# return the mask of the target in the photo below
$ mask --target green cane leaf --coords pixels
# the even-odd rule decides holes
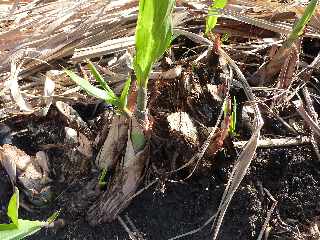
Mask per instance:
[[[237,115],[236,116],[237,108],[237,104],[236,99],[234,96],[233,106],[233,110],[231,116],[231,134],[235,134],[236,127]]]
[[[12,196],[9,202],[8,208],[7,210],[7,214],[8,216],[11,220],[13,224],[17,227],[19,226],[18,219],[19,201],[19,191],[17,187],[15,187],[15,192]]]
[[[15,229],[18,227],[13,223],[9,223],[11,224],[0,224],[0,236],[1,236],[1,232],[3,231]],[[1,239],[3,238],[0,238],[0,240]]]
[[[17,240],[22,239],[37,232],[38,231],[43,227],[47,225],[47,222],[37,221],[32,221],[28,220],[18,219],[18,223],[19,227],[17,228],[1,231],[0,232],[0,239],[3,240]]]
[[[228,1],[229,0],[215,0],[213,4],[209,7],[208,12],[208,14],[212,14],[216,13],[216,10],[221,9],[223,9],[226,5]],[[217,16],[208,16],[206,20],[206,28],[205,33],[206,35],[213,30],[215,26],[216,26],[218,18]]]
[[[22,239],[39,231],[42,227],[46,226],[55,220],[58,216],[60,212],[59,211],[55,213],[50,217],[49,217],[47,221],[35,221],[20,219],[18,219],[19,201],[19,192],[18,188],[15,188],[15,192],[11,198],[8,207],[7,214],[13,222],[9,224],[0,224],[0,240],[17,240]]]
[[[112,89],[109,87],[107,83],[98,71],[94,65],[91,61],[87,60],[88,66],[88,67],[90,70],[90,71],[94,77],[99,83],[101,87],[107,91],[109,95],[114,97],[115,99],[116,97],[116,96]]]
[[[175,0],[139,0],[139,14],[137,23],[135,40],[136,44],[136,55],[134,61],[134,69],[136,74],[138,86],[143,87],[147,87],[148,75],[150,74],[152,66],[161,56],[170,45],[172,38],[172,21],[171,16]]]
[[[82,78],[73,72],[69,70],[65,69],[65,73],[78,85],[82,88],[90,95],[103,100],[107,102],[108,103],[112,104],[112,105],[116,103],[118,99],[114,96],[113,92],[103,90],[96,87],[92,85],[91,84],[90,82]]]
[[[134,129],[131,132],[131,138],[133,146],[136,152],[140,151],[145,147],[146,143],[146,139],[143,133]]]
[[[121,108],[122,109],[126,108],[127,104],[127,101],[130,87],[131,83],[131,78],[129,77],[125,83],[121,93],[120,100],[119,99]]]
[[[288,38],[285,42],[284,45],[284,47],[289,48],[293,43],[296,40],[302,35],[306,26],[314,14],[316,9],[318,0],[311,0],[307,6],[302,16],[296,23],[293,28],[293,29]]]

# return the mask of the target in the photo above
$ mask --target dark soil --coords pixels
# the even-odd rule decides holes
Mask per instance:
[[[261,188],[267,188],[278,202],[277,211],[273,216],[271,222],[271,230],[269,239],[291,239],[298,230],[307,233],[310,225],[320,214],[320,165],[314,157],[310,146],[301,146],[293,148],[269,149],[259,149],[249,171],[234,198],[227,212],[220,234],[220,239],[256,239],[272,202],[268,198],[263,192]],[[166,239],[189,231],[202,226],[216,211],[235,159],[229,155],[228,151],[222,151],[213,159],[210,166],[203,171],[198,171],[190,180],[180,182],[181,174],[167,176],[137,197],[122,215],[128,214],[140,231],[145,234],[145,239]],[[59,182],[62,162],[66,160],[62,150],[57,148],[48,151],[55,174],[52,175],[57,197],[51,205],[45,208],[31,212],[21,209],[21,216],[30,219],[45,219],[56,210],[61,209],[60,218],[64,220],[65,227],[44,230],[28,239],[129,239],[127,234],[118,222],[97,227],[90,227],[84,218],[91,199],[83,197],[84,188],[89,181],[97,178],[97,173],[90,173],[83,177],[75,177],[70,181]],[[24,137],[32,132],[15,135],[12,142],[32,155],[38,150],[40,145],[59,142],[63,137],[61,133],[62,125],[60,120],[54,119],[49,116],[44,119],[34,117],[26,128],[33,132],[31,144],[29,138]],[[1,169],[1,216],[5,215],[5,204],[8,200],[10,185],[5,173]],[[162,151],[162,156],[168,156],[171,151],[177,151],[177,144],[175,149],[170,141],[166,141],[166,145],[153,150],[157,154]],[[183,239],[211,239],[210,225],[198,233]],[[17,121],[10,127],[16,130],[25,125]],[[280,222],[279,217],[291,227],[284,228]],[[154,178],[156,174],[151,170],[150,179]],[[167,153],[163,154],[163,149],[167,149]],[[155,161],[160,160],[154,156]]]
[[[306,147],[304,155],[299,154],[300,149],[269,150],[260,150],[245,180],[241,185],[227,213],[219,239],[256,239],[266,214],[267,207],[270,203],[260,192],[260,183],[269,190],[278,201],[278,208],[281,218],[285,221],[289,219],[293,226],[298,226],[302,231],[307,228],[311,221],[320,214],[319,198],[320,190],[320,182],[319,166],[315,166],[310,153],[310,149]],[[216,170],[212,176],[197,176],[189,182],[181,183],[171,183],[167,182],[164,186],[160,185],[145,192],[134,200],[126,212],[133,220],[136,226],[146,235],[146,239],[167,239],[173,236],[184,233],[200,226],[213,214],[217,207],[226,182],[226,172],[230,171],[230,166]],[[77,202],[77,195],[81,186],[85,183],[85,179],[68,187],[66,191],[62,193],[62,196],[53,203],[55,208],[43,209],[40,213],[36,212],[32,214],[22,211],[22,215],[35,219],[43,219],[55,209],[63,209],[60,217],[65,220],[66,226],[56,232],[49,230],[43,230],[38,234],[29,238],[30,239],[129,239],[121,226],[116,223],[93,228],[89,226],[85,220],[85,211],[81,212],[74,206]],[[285,236],[292,237],[292,231],[284,232],[275,221],[270,239],[285,239]],[[198,234],[184,239],[210,239],[210,228],[208,227]],[[159,190],[165,188],[164,194]]]

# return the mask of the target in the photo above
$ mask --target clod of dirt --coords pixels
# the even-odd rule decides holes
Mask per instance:
[[[65,137],[64,141],[65,145],[70,147],[65,149],[66,162],[65,160],[62,165],[63,175],[67,180],[72,180],[76,179],[84,174],[88,173],[91,166],[92,150],[92,144],[85,135],[71,128],[65,127]]]
[[[12,194],[12,186],[4,168],[3,169],[0,163],[0,224],[5,223],[9,223],[9,220],[7,216],[7,206],[9,202],[10,197]]]
[[[170,131],[174,134],[183,139],[194,144],[198,143],[198,133],[196,128],[188,114],[189,113],[183,112],[177,112],[169,115],[167,118],[169,125]]]
[[[12,143],[12,139],[11,134],[10,135],[11,130],[8,126],[4,124],[0,124],[0,145],[6,144],[10,144]]]
[[[320,223],[315,222],[313,223],[312,223],[310,227],[310,231],[311,239],[313,240],[320,239],[320,231],[319,229]]]
[[[222,102],[221,90],[220,92],[218,86],[219,85],[207,84],[206,86],[209,93],[212,95],[213,99],[219,102]]]

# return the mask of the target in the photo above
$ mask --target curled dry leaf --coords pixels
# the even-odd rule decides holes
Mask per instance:
[[[10,126],[9,128],[6,124],[0,123],[0,145],[7,144],[11,144],[12,142],[12,136]],[[1,112],[0,114],[1,116]]]
[[[258,106],[255,101],[255,97],[246,79],[239,68],[226,52],[219,48],[218,50],[220,55],[226,59],[231,66],[235,71],[240,81],[249,100],[253,102],[253,107],[255,112],[254,125],[254,131],[252,135],[242,151],[239,156],[234,166],[232,171],[221,201],[215,217],[215,220],[213,226],[214,229],[213,240],[217,239],[218,235],[221,225],[228,207],[234,195],[246,173],[250,165],[257,148],[257,143],[260,137],[260,131],[264,123]]]
[[[78,139],[79,145],[77,149],[78,149],[78,151],[88,158],[90,159],[92,156],[92,146],[91,142],[84,134],[80,133],[78,135]]]
[[[313,237],[310,239],[315,239],[315,240],[320,238],[320,222],[318,221],[314,221],[316,222],[312,222],[310,228],[310,235]]]
[[[149,78],[152,79],[159,79],[157,78],[166,79],[175,79],[181,76],[182,72],[182,66],[180,65],[176,66],[175,67],[163,72],[153,72],[151,73]]]
[[[52,103],[54,91],[55,85],[54,81],[51,80],[51,75],[54,74],[50,71],[48,71],[45,78],[44,91],[45,103],[46,105],[44,109],[43,110],[43,115],[46,115]]]
[[[219,101],[217,102],[222,102],[222,96],[223,98],[222,93],[224,91],[221,91],[222,85],[218,85],[208,84],[206,86],[207,88],[209,93],[210,93],[214,100]]]
[[[125,154],[120,163],[118,163],[115,172],[114,177],[111,182],[107,183],[108,187],[107,189],[94,205],[90,208],[87,216],[90,224],[95,225],[105,222],[110,222],[114,220],[122,210],[123,210],[129,205],[136,190],[143,176],[144,170],[149,158],[149,146],[147,142],[142,150],[136,152],[136,144],[134,144],[131,137],[133,131],[143,133],[144,129],[138,124],[136,119],[130,119],[130,125],[128,128],[128,136],[126,140],[126,147]]]
[[[83,120],[76,110],[66,103],[61,101],[57,101],[56,104],[56,106],[58,109],[63,115],[67,120],[69,122],[70,126],[80,131],[85,134],[91,139],[92,132],[90,130],[87,123]]]
[[[65,128],[65,144],[74,144],[78,143],[78,134],[76,130],[72,128],[66,127]]]
[[[57,101],[56,104],[56,106],[61,113],[66,117],[69,122],[70,120],[70,124],[74,124],[79,128],[86,128],[87,126],[87,125],[80,116],[77,111],[72,108],[71,106],[66,103],[61,101]]]
[[[277,87],[283,89],[288,89],[291,85],[293,81],[295,78],[294,76],[298,66],[299,60],[299,49],[295,44],[290,50],[287,57],[284,62],[281,69],[278,79]]]
[[[314,120],[308,113],[305,109],[302,102],[303,101],[297,100],[292,102],[294,103],[294,104],[297,109],[298,113],[314,132],[316,135],[320,137],[320,128]]]
[[[221,128],[218,129],[211,141],[210,144],[207,149],[206,154],[213,156],[223,147],[224,141],[229,134],[229,127],[231,119],[229,114],[228,113],[225,117],[223,122]]]
[[[72,128],[65,127],[65,137],[64,142],[65,146],[65,154],[68,160],[63,162],[62,168],[63,176],[69,180],[73,180],[84,174],[88,172],[91,166],[91,160],[93,152],[92,151],[92,143],[90,139],[86,135],[81,132],[79,132]]]
[[[21,65],[21,64],[17,66],[15,62],[13,60],[11,63],[11,70],[9,79],[7,83],[10,89],[11,94],[13,99],[19,107],[21,111],[25,111],[29,112],[34,110],[27,104],[21,93],[20,88],[18,82],[18,75],[20,71]]]
[[[44,151],[40,151],[36,153],[36,161],[39,165],[42,171],[43,177],[44,177],[48,178],[49,176],[49,171],[50,173],[49,166],[49,160],[47,155]]]

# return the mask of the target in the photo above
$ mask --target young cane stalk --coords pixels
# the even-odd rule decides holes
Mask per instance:
[[[139,14],[137,23],[135,39],[136,47],[136,55],[134,61],[134,70],[136,75],[138,88],[137,101],[137,115],[139,119],[144,121],[147,117],[147,90],[149,75],[153,65],[163,54],[170,44],[172,39],[172,13],[175,0],[139,0]]]
[[[73,80],[90,94],[104,100],[108,103],[113,105],[121,115],[113,119],[108,135],[95,161],[97,166],[103,170],[99,182],[102,187],[108,186],[108,191],[104,191],[97,201],[91,206],[88,212],[88,219],[90,223],[95,225],[107,221],[113,221],[122,210],[130,203],[131,199],[143,177],[143,173],[148,160],[149,151],[146,130],[149,130],[147,104],[147,90],[149,75],[153,65],[163,54],[170,44],[172,39],[172,13],[175,0],[139,0],[139,12],[136,31],[136,54],[134,60],[134,66],[137,82],[137,94],[135,115],[129,113],[126,105],[130,86],[130,80],[127,81],[120,96],[115,94],[95,69],[91,62],[88,66],[92,74],[100,84],[100,88],[93,86],[86,80],[67,70],[65,71]],[[112,169],[115,171],[109,185],[104,180],[107,171]]]

